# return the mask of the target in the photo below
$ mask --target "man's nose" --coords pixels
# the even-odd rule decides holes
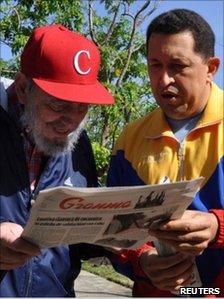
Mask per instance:
[[[160,85],[165,86],[171,85],[170,84],[175,82],[174,76],[173,75],[169,70],[165,69],[164,68],[161,72],[160,79]]]

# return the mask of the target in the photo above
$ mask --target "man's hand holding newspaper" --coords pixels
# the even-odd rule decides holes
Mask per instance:
[[[211,213],[206,213],[188,210],[183,213],[181,218],[174,220],[169,220],[149,230],[149,234],[157,238],[158,239],[153,241],[157,249],[153,248],[141,256],[140,264],[143,270],[150,279],[153,285],[162,290],[170,291],[177,294],[180,287],[187,286],[194,286],[199,287],[201,284],[199,275],[194,261],[195,259],[195,255],[201,254],[211,241],[215,238],[218,225],[216,217]]]
[[[140,264],[142,269],[153,285],[160,290],[172,292],[178,294],[178,289],[183,286],[189,286],[192,282],[192,274],[195,267],[194,261],[194,257],[185,254],[179,253],[175,253],[168,255],[159,255],[156,248],[152,248],[142,254],[140,258]]]
[[[215,239],[218,226],[218,221],[215,215],[211,213],[203,213],[205,212],[187,210],[180,219],[172,220],[160,225],[157,229],[149,231],[149,234],[163,241],[173,247],[178,251],[197,255],[201,254],[211,241]]]

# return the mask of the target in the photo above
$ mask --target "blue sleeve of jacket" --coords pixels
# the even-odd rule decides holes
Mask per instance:
[[[122,150],[117,150],[115,154],[116,155],[112,155],[110,162],[108,173],[107,182],[107,186],[113,187],[116,186],[134,186],[145,185],[144,181],[141,180],[138,175],[136,171],[133,167],[131,163],[125,158],[125,152]]]

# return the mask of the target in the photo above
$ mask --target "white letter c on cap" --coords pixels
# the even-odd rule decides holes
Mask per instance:
[[[89,73],[91,69],[90,67],[85,71],[81,70],[81,69],[79,65],[79,59],[81,54],[86,54],[89,59],[90,59],[90,55],[89,51],[83,50],[81,50],[77,52],[74,58],[74,66],[76,70],[79,74],[85,75]]]

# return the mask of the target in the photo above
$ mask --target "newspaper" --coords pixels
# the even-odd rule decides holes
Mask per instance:
[[[89,243],[101,245],[107,247],[132,248],[136,248],[148,241],[152,239],[147,229],[156,223],[166,220],[179,218],[190,204],[204,178],[199,178],[194,180],[156,185],[134,186],[135,187],[85,188],[57,187],[41,191],[37,196],[36,201],[31,210],[30,218],[23,232],[23,237],[41,248],[53,247],[64,244]]]

